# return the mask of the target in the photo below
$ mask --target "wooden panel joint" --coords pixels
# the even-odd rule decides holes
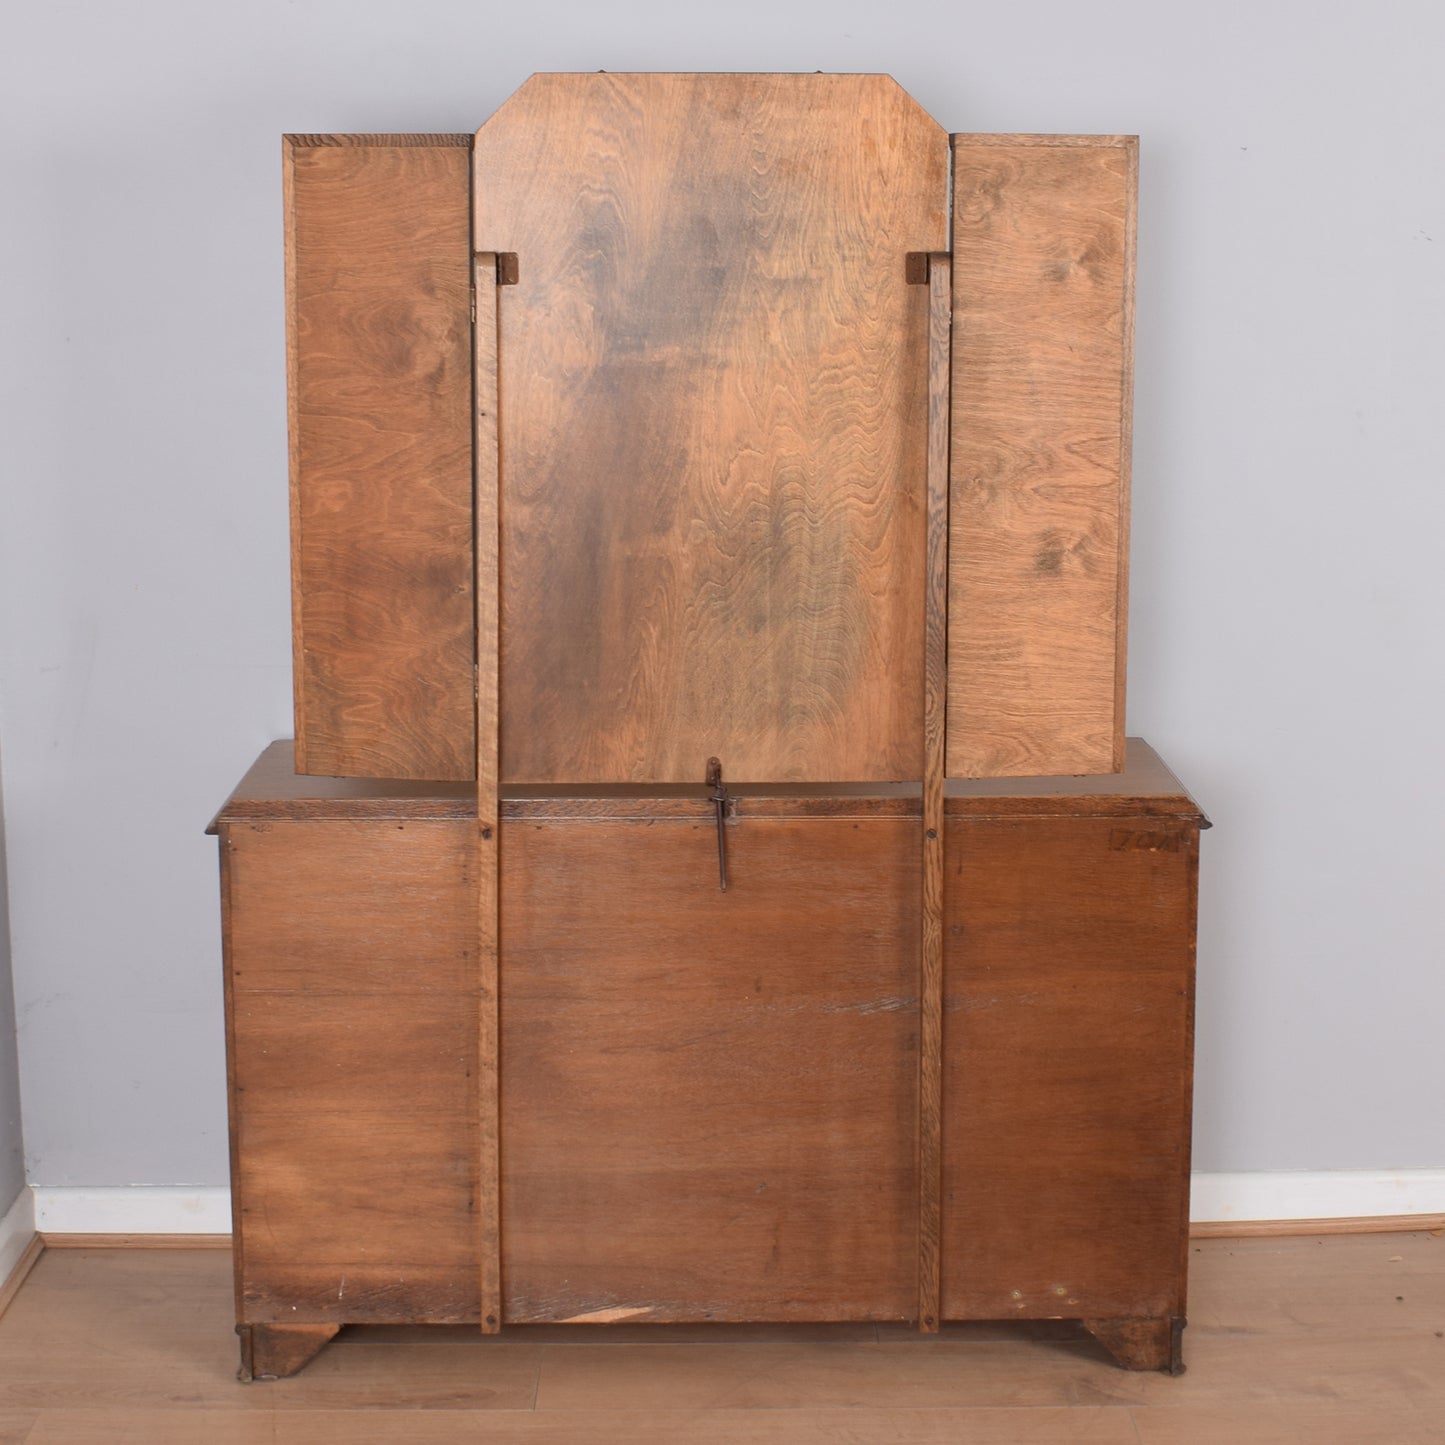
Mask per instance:
[[[945,254],[926,257],[929,291],[928,429],[925,592],[922,817],[922,930],[919,1117],[920,1229],[919,1329],[936,1332],[940,1319],[941,1269],[942,1145],[944,844],[943,840],[947,686],[947,569],[951,383],[952,259]]]

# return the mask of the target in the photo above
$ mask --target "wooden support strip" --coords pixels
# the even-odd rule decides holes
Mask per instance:
[[[1196,1221],[1190,1225],[1189,1234],[1192,1239],[1279,1237],[1309,1237],[1313,1236],[1419,1232],[1445,1233],[1445,1214],[1412,1214],[1406,1215],[1274,1220]]]
[[[919,1167],[920,1171],[920,1239],[919,1328],[927,1333],[939,1329],[940,1283],[942,1088],[944,816],[947,678],[947,573],[952,300],[952,261],[947,254],[929,257],[929,370],[922,808],[923,845]]]
[[[473,272],[476,662],[478,981],[480,1001],[478,1095],[480,1310],[482,1333],[498,1333],[501,1320],[499,1115],[498,1074],[499,778],[499,505],[500,461],[498,419],[499,313],[496,254],[482,252],[475,257]]]
[[[236,1046],[232,892],[234,831],[228,824],[218,827],[221,924],[227,1085],[228,1135],[232,1237],[232,1293],[236,1324],[240,1326],[245,1321],[245,1232],[243,1226],[242,1155],[240,1142],[241,1096],[237,1078],[237,1050]]]

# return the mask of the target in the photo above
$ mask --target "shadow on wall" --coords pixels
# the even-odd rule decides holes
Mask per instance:
[[[0,789],[0,1219],[6,1214],[20,1194],[25,1184],[14,996],[12,981],[5,846],[3,793]]]

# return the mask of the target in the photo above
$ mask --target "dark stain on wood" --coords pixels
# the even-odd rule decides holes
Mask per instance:
[[[692,781],[702,758],[721,755],[737,780],[879,779],[918,775],[927,322],[904,277],[907,252],[939,249],[945,236],[946,136],[883,76],[535,76],[477,133],[475,243],[518,253],[522,275],[501,306],[503,781]]]

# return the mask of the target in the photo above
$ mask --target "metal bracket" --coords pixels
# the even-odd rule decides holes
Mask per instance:
[[[715,805],[720,892],[727,892],[727,861],[726,822],[733,804],[723,780],[721,762],[716,756],[707,760],[705,785],[712,789],[711,800]]]

